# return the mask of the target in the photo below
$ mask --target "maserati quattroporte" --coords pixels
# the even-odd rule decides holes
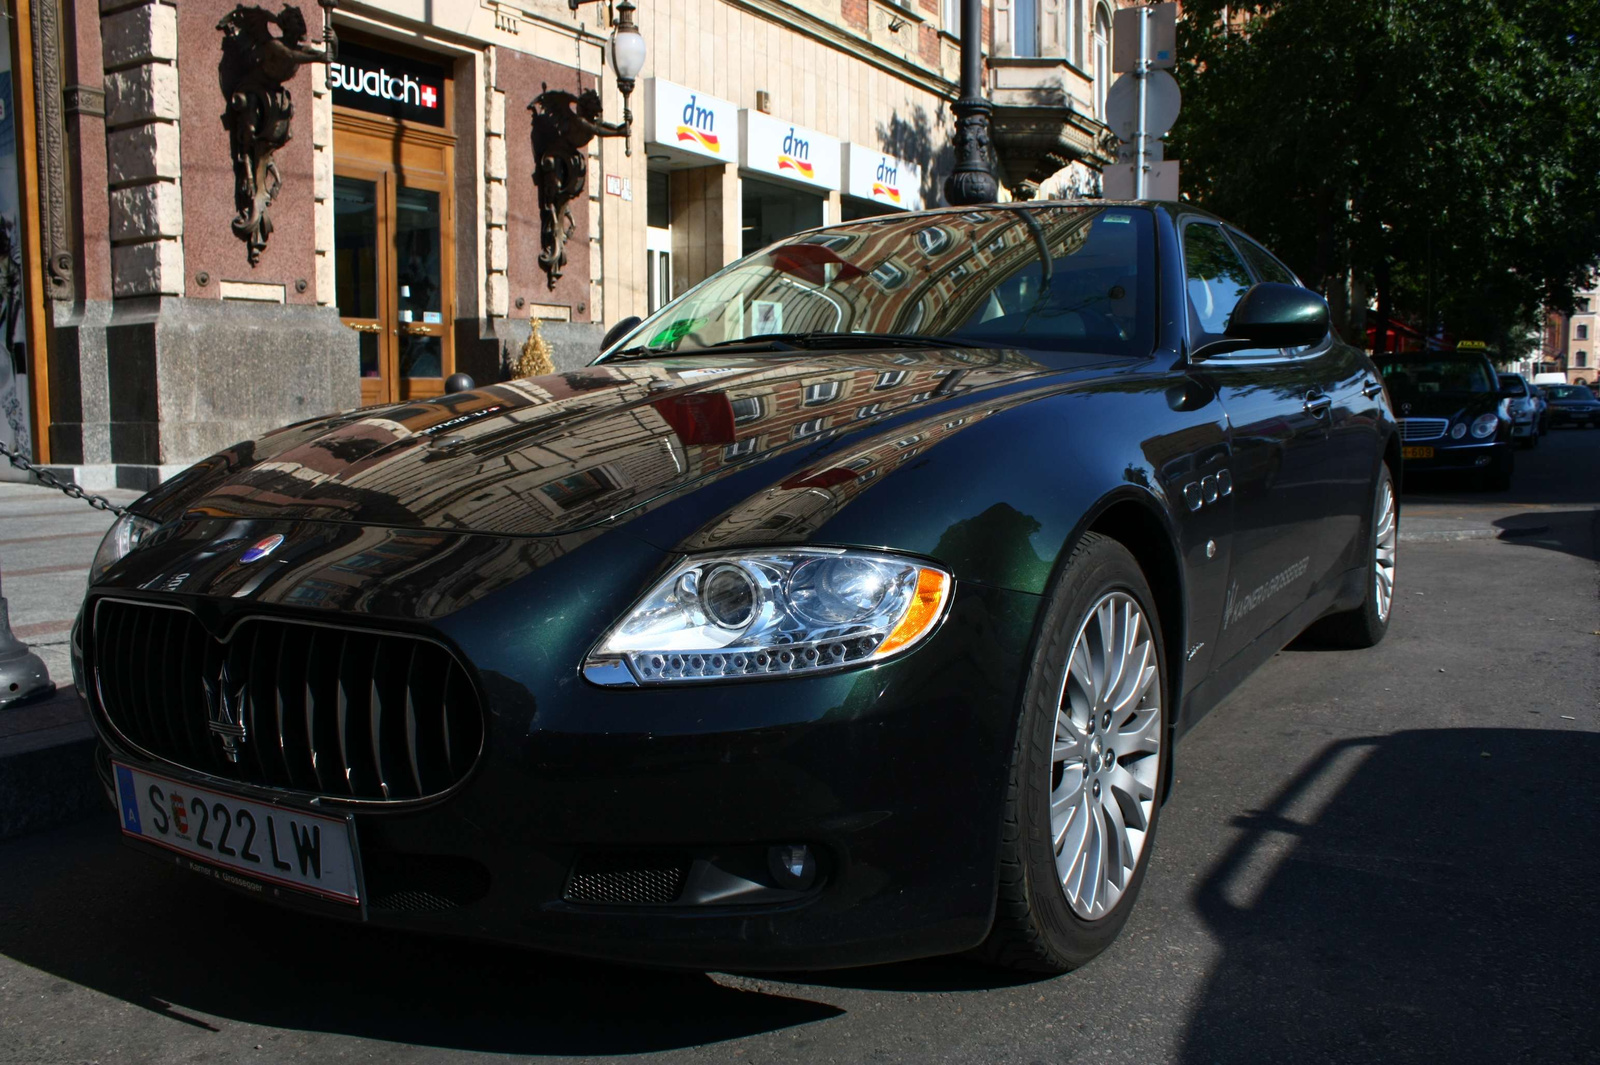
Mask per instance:
[[[1127,918],[1146,870],[1182,735],[1247,675],[1308,627],[1352,647],[1381,640],[1392,610],[1401,441],[1373,364],[1330,332],[1326,305],[1262,246],[1217,218],[1174,204],[1094,202],[930,211],[809,230],[730,265],[645,320],[618,322],[592,366],[296,424],[226,449],[147,494],[105,537],[74,634],[77,674],[100,734],[100,775],[129,842],[241,892],[324,914],[423,931],[481,936],[573,955],[690,967],[820,968],[964,951],[1038,972],[1071,969],[1107,946]]]

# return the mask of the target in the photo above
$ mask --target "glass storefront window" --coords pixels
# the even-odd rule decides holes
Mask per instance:
[[[439,192],[402,186],[397,191],[395,234],[399,291],[400,340],[399,361],[400,375],[406,377],[438,377],[442,375],[442,332],[440,239],[441,221]],[[426,331],[414,330],[414,326],[434,327]]]
[[[824,198],[801,190],[746,177],[742,181],[743,253],[747,255],[783,238],[824,223]]]

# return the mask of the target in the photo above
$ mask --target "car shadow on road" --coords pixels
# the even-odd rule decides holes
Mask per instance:
[[[1600,543],[1600,510],[1589,508],[1578,510],[1556,511],[1531,511],[1494,520],[1493,524],[1499,531],[1498,537],[1502,542],[1560,552],[1595,561]]]
[[[1600,755],[1600,734],[1559,730],[1455,729],[1410,732],[1332,744],[1287,786],[1269,807],[1238,819],[1243,834],[1195,891],[1196,907],[1224,950],[1189,1023],[1181,1060],[1199,1065],[1223,1061],[1593,1061],[1600,1052],[1600,1030],[1593,1026],[1600,910],[1594,885],[1600,877],[1600,780],[1593,768]]]
[[[581,962],[479,943],[422,937],[295,914],[231,895],[119,846],[115,826],[96,819],[66,829],[23,838],[0,848],[0,953],[26,965],[190,1025],[214,1029],[207,1016],[234,1022],[468,1051],[528,1055],[601,1056],[639,1053],[713,1043],[836,1017],[843,1011],[826,1004],[721,985],[706,974],[655,971]]]

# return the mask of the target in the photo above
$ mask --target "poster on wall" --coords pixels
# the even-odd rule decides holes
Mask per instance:
[[[27,457],[32,456],[27,380],[25,300],[22,271],[16,126],[13,111],[13,83],[9,35],[0,32],[0,442]],[[23,476],[7,463],[0,463],[0,480]]]

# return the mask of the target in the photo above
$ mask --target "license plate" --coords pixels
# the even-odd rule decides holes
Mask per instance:
[[[1435,449],[1432,447],[1420,446],[1408,446],[1402,448],[1403,454],[1403,459],[1429,459],[1433,458]]]
[[[123,833],[224,870],[220,875],[225,881],[232,870],[250,879],[237,886],[256,887],[251,881],[265,881],[355,906],[361,902],[352,822],[249,801],[114,763]]]

